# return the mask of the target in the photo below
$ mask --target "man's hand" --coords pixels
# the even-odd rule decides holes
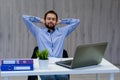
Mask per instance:
[[[41,19],[40,22],[41,23],[45,24],[45,20],[43,19]]]
[[[56,24],[56,25],[61,24],[61,20],[58,20]]]

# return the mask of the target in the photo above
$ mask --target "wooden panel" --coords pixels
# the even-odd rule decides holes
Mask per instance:
[[[66,18],[79,18],[81,21],[80,25],[78,26],[76,30],[71,33],[68,37],[65,42],[65,48],[68,52],[71,58],[74,54],[75,49],[78,45],[90,43],[103,42],[107,41],[109,43],[105,54],[105,58],[109,60],[111,62],[115,64],[120,64],[120,42],[119,44],[120,38],[120,0],[0,0],[0,48],[0,59],[3,58],[30,58],[32,54],[35,45],[36,46],[37,45],[36,41],[33,36],[25,26],[25,25],[22,19],[22,15],[25,14],[37,16],[43,18],[45,12],[52,9],[56,11],[58,13],[59,19]]]

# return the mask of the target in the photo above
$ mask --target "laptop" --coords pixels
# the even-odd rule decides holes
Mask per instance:
[[[61,61],[57,61],[56,64],[61,66],[66,67],[71,69],[83,67],[95,65],[99,64],[102,60],[102,59],[104,56],[105,51],[107,46],[107,42],[101,42],[103,43],[88,44],[84,45],[80,45],[76,48],[75,53],[73,59]]]

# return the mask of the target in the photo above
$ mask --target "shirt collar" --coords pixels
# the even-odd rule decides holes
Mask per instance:
[[[47,28],[44,28],[44,31],[49,33],[53,33],[57,28],[55,28],[53,32],[49,32],[51,31]]]

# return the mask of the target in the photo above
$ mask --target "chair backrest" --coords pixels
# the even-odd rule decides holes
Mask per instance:
[[[33,51],[33,53],[31,57],[32,58],[37,58],[36,53],[37,49],[38,51],[38,46],[36,46]]]
[[[66,50],[64,48],[63,53],[63,58],[68,58],[68,54]]]

